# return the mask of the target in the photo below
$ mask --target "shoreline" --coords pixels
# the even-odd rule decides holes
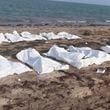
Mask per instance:
[[[77,21],[57,21],[43,22],[40,21],[39,23],[39,21],[35,22],[0,22],[0,26],[32,26],[30,27],[37,26],[110,26],[110,20],[106,20],[105,22],[98,21],[94,22],[96,21],[92,22],[91,22],[84,20],[81,20]]]
[[[88,24],[76,24],[78,25],[72,24],[68,24],[70,23],[64,24],[64,23],[62,24],[33,24],[35,25],[31,24],[19,24],[15,25],[11,24],[3,25],[0,24],[0,33],[9,32],[11,33],[12,32],[15,30],[19,32],[28,31],[32,33],[39,34],[37,33],[46,32],[52,32],[57,33],[63,31],[73,34],[82,35],[84,33],[86,32],[84,31],[89,31],[90,36],[91,35],[95,35],[96,34],[97,36],[97,31],[96,33],[92,31],[95,31],[93,30],[100,31],[101,31],[101,34],[98,32],[98,35],[101,35],[104,30],[105,35],[107,30],[107,33],[109,33],[108,31],[110,27],[110,25],[104,25]],[[85,38],[87,36],[86,34]]]

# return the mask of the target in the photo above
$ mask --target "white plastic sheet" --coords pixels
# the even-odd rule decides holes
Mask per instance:
[[[0,33],[0,43],[4,42],[8,42],[8,41],[5,37],[3,33]]]
[[[39,35],[35,34],[31,34],[30,32],[25,31],[20,33],[20,35],[17,31],[13,31],[13,33],[4,33],[6,34],[0,33],[0,43],[5,42],[13,42],[28,41],[43,40],[47,40],[62,39],[69,39],[67,40],[72,39],[79,39],[81,38],[75,35],[70,34],[66,32],[61,32],[57,34],[52,33],[54,32],[47,33],[43,32],[45,33],[40,33]]]
[[[30,66],[36,71],[40,74],[53,72],[55,70],[62,70],[69,69],[69,66],[67,65],[63,65],[56,61],[52,60],[52,59],[41,56],[36,50],[32,48],[28,48],[28,49],[23,50],[16,55],[16,56],[18,59],[19,60],[23,62],[24,63],[28,64]]]
[[[52,32],[48,33],[40,33],[40,35],[44,37],[48,40],[52,40],[61,39],[65,39],[63,38],[65,37],[56,35]]]
[[[13,31],[12,35],[11,33],[5,33],[6,39],[10,42],[17,42],[25,40],[16,32],[18,31]]]
[[[51,47],[49,51],[48,51],[46,55],[56,59],[62,61],[69,63],[71,65],[76,67],[80,69],[80,68],[87,67],[90,65],[95,64],[100,64],[106,61],[110,61],[110,55],[104,52],[98,50],[94,50],[90,48],[87,47],[79,48],[71,46],[67,49],[69,50],[64,50],[66,49],[62,48],[59,47],[55,45]]]
[[[31,32],[24,31],[26,32],[22,32],[21,34],[24,40],[27,41],[42,40],[46,40],[46,38],[45,38],[40,35],[34,34],[29,33]]]
[[[19,74],[29,71],[32,71],[30,68],[19,62],[13,62],[8,60],[2,56],[0,54],[0,78],[10,75],[13,75],[14,73]]]
[[[104,46],[102,46],[101,49],[102,50],[106,52],[106,53],[110,53],[110,46],[108,45]]]
[[[69,39],[67,40],[72,39],[80,39],[80,37],[75,35],[70,34],[66,32],[61,32],[57,34],[55,34],[52,32],[48,33],[40,33],[40,35],[48,39],[48,40],[59,39]]]
[[[70,34],[66,32],[61,32],[56,35],[59,36],[59,38],[60,38],[69,39],[67,40],[72,39],[80,39],[80,37],[75,35]]]

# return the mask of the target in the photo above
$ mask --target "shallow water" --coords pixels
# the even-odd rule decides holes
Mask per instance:
[[[91,5],[87,4],[82,4],[65,2],[61,2],[45,0],[0,0],[0,23],[20,23],[38,23],[60,22],[73,22],[79,21],[79,23],[85,23],[86,21],[91,22],[101,22],[105,23],[105,22],[110,20],[110,7],[108,6]]]

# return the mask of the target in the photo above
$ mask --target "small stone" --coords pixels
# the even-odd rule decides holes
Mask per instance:
[[[84,43],[87,45],[88,43],[89,42]]]
[[[18,80],[19,81],[21,81],[20,77]]]
[[[97,69],[96,73],[100,73],[104,74],[106,70],[102,68],[98,68],[100,69]]]
[[[50,42],[46,41],[45,44],[46,42],[46,44]]]

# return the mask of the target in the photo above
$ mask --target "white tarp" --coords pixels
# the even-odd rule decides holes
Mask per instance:
[[[32,48],[28,48],[28,49],[23,50],[16,55],[17,59],[23,62],[24,63],[28,64],[30,66],[36,71],[40,74],[53,72],[55,70],[62,70],[69,69],[69,66],[68,65],[64,65],[60,63],[49,58],[44,57],[39,54],[36,50]]]
[[[86,67],[93,64],[100,64],[106,61],[110,61],[110,55],[104,52],[98,50],[94,50],[88,47],[84,47],[80,48],[72,46],[69,47],[68,50],[66,50],[63,48],[57,47],[59,46],[53,45],[55,46],[52,46],[48,52],[45,54],[48,56],[56,59],[62,61],[69,63],[71,65],[76,67],[80,69],[81,68]]]
[[[61,32],[56,35],[59,36],[59,38],[60,38],[69,39],[67,40],[72,39],[80,39],[80,37],[75,35],[70,34],[66,32]]]
[[[0,33],[0,43],[5,42],[13,42],[28,41],[42,40],[46,40],[61,39],[69,39],[67,40],[72,39],[79,39],[81,38],[75,35],[70,34],[66,32],[61,32],[57,34],[52,33],[54,32],[46,33],[40,33],[39,35],[35,34],[31,34],[30,32],[25,31],[20,33],[20,35],[17,31],[13,31],[13,33],[4,33],[6,34]]]
[[[49,32],[51,33],[40,33],[40,35],[44,37],[48,40],[61,39],[63,38],[61,38],[53,33],[54,32]]]
[[[16,32],[18,31],[13,31],[12,35],[11,33],[5,33],[6,39],[10,42],[17,42],[25,40]]]
[[[14,73],[19,74],[29,71],[33,71],[32,70],[23,64],[19,62],[13,62],[8,60],[2,56],[0,54],[0,78],[10,75],[13,75]]]
[[[69,39],[67,40],[72,39],[79,39],[81,38],[75,35],[70,34],[66,32],[61,32],[57,34],[57,35],[52,32],[49,33],[40,33],[40,35],[48,39],[48,40],[59,39]]]
[[[110,46],[108,45],[104,46],[102,46],[101,49],[102,50],[106,52],[106,53],[110,53]]]
[[[25,41],[29,41],[40,40],[45,40],[47,39],[43,37],[43,36],[35,34],[31,34],[30,32],[24,31],[26,32],[22,32],[21,34]]]
[[[4,42],[8,42],[8,41],[5,37],[3,33],[0,33],[0,43]]]

